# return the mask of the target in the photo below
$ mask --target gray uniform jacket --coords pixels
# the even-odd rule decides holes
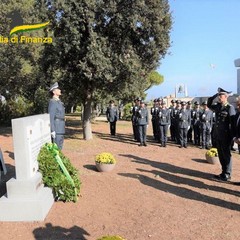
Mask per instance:
[[[139,108],[137,111],[137,124],[140,125],[148,125],[148,120],[149,122],[148,117],[148,112],[147,108]]]
[[[190,111],[186,109],[186,110],[181,109],[178,115],[178,127],[181,128],[188,128],[191,124],[191,113]]]
[[[159,124],[162,125],[170,125],[171,122],[170,111],[169,109],[161,109],[159,112]]]
[[[206,129],[210,130],[212,129],[212,125],[213,113],[211,110],[205,110],[205,112],[204,110],[200,116],[201,125],[200,125],[202,129]]]
[[[118,120],[118,115],[119,117],[118,113],[118,109],[115,107],[108,107],[106,113],[107,118],[108,122],[114,122]]]
[[[50,115],[50,124],[51,132],[56,132],[56,134],[65,134],[65,108],[62,102],[58,99],[53,98],[49,100],[48,112]]]

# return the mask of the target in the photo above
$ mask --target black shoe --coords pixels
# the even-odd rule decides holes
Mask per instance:
[[[147,145],[145,141],[143,144],[146,148]]]
[[[187,148],[187,145],[184,145],[184,148]]]
[[[222,173],[218,175],[214,175],[215,178],[221,181],[227,182],[227,181],[231,180],[231,178],[230,174],[226,174]]]
[[[181,146],[180,144],[179,148],[183,148],[182,144]]]
[[[143,143],[141,143],[137,146],[143,146]]]

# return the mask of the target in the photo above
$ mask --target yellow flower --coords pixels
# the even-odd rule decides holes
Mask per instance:
[[[218,156],[218,152],[216,148],[212,148],[206,152],[206,156],[213,157],[217,157]]]
[[[116,160],[112,154],[107,152],[103,152],[103,153],[98,154],[95,159],[95,160],[97,163],[112,164],[116,163]]]

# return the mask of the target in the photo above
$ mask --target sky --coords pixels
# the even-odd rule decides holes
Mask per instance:
[[[218,87],[237,94],[237,69],[234,65],[234,60],[240,58],[240,0],[169,0],[170,8],[172,13],[173,23],[170,36],[171,46],[168,50],[168,54],[161,61],[160,65],[157,70],[160,74],[164,76],[164,81],[161,85],[153,87],[147,91],[147,99],[153,99],[159,97],[164,97],[175,93],[175,88],[179,89],[180,85],[185,86],[188,97],[197,97],[210,96],[216,93]],[[178,97],[183,96],[183,93],[176,96]]]

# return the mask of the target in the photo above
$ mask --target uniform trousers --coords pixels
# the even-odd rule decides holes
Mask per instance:
[[[183,146],[187,146],[187,135],[188,129],[186,128],[179,128],[179,135],[180,145]]]
[[[115,135],[116,133],[116,121],[112,122],[110,122],[110,131],[111,135]]]
[[[171,124],[170,126],[170,130],[171,140],[174,141],[176,140],[175,133],[175,128],[174,124]]]
[[[132,122],[132,125],[134,137],[135,140],[140,141],[139,138],[139,134],[138,125],[134,122]]]
[[[196,145],[200,145],[200,126],[198,125],[193,125],[194,135],[194,144]]]
[[[187,133],[187,138],[188,142],[192,142],[192,135],[193,129],[191,125]]]
[[[168,128],[169,125],[159,125],[160,131],[160,138],[161,144],[166,144],[167,140],[167,136]]]
[[[62,134],[56,134],[55,138],[52,138],[52,142],[57,144],[58,147],[61,151],[63,147],[64,138],[64,135]]]
[[[140,137],[140,143],[145,143],[146,141],[146,137],[147,125],[138,125],[139,139]]]
[[[216,139],[216,144],[218,152],[219,159],[222,167],[222,172],[223,174],[227,174],[231,175],[232,171],[232,167],[231,150],[231,139],[227,138]]]
[[[202,142],[202,146],[205,147],[209,146],[210,145],[211,133],[210,128],[205,128],[207,127],[201,129]]]
[[[181,131],[177,123],[175,125],[175,131],[176,143],[180,144],[180,131]]]

